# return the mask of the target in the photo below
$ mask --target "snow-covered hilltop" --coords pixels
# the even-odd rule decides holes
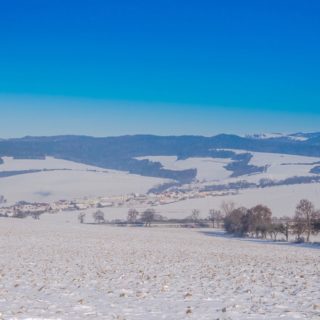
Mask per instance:
[[[281,138],[290,139],[298,141],[307,141],[308,139],[308,137],[307,137],[302,134],[292,134],[274,133],[262,133],[258,134],[246,135],[244,136],[248,138],[259,139],[277,139]]]

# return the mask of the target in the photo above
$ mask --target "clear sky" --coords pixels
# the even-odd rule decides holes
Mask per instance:
[[[31,135],[76,134],[87,134],[101,136],[139,133],[172,134],[198,134],[211,135],[222,132],[230,133],[313,131],[320,131],[320,0],[247,0],[193,1],[163,0],[159,1],[133,0],[51,0],[11,0],[0,2],[0,137]]]

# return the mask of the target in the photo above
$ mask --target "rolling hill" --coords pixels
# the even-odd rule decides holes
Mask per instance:
[[[48,201],[89,196],[118,195],[134,192],[138,193],[193,190],[202,192],[211,191],[235,192],[246,195],[244,202],[252,203],[246,199],[251,195],[262,201],[265,194],[268,203],[268,193],[275,197],[274,190],[279,187],[286,188],[283,193],[287,199],[290,194],[290,188],[294,186],[294,197],[299,197],[299,189],[301,185],[301,196],[308,196],[308,191],[316,201],[320,183],[320,133],[298,133],[289,135],[277,134],[260,134],[245,137],[223,134],[211,137],[193,136],[160,136],[144,135],[98,138],[83,136],[30,137],[18,139],[0,139],[0,193],[12,202],[21,200]]]

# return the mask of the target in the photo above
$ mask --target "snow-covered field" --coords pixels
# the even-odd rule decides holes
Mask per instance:
[[[59,169],[62,171],[47,171],[18,175],[4,178],[0,178],[0,194],[4,196],[10,204],[23,200],[34,202],[50,202],[63,199],[72,200],[76,198],[119,195],[131,193],[144,193],[154,186],[160,184],[164,183],[168,180],[158,178],[146,177],[130,174],[124,172],[99,168],[73,162],[51,158],[46,158],[46,160],[14,160],[10,158],[4,158],[4,164],[0,165],[0,171],[32,170],[55,169]]]
[[[307,176],[311,175],[310,172],[311,169],[317,165],[315,163],[320,162],[320,158],[291,155],[281,154],[268,153],[250,152],[253,156],[249,163],[250,165],[261,166],[267,166],[267,169],[265,173],[257,174],[251,177],[245,178],[249,181],[257,181],[262,178],[267,178],[275,180],[280,180],[296,176]]]
[[[51,158],[43,160],[16,160],[4,157],[4,164],[0,165],[0,171],[59,169],[61,171],[46,171],[0,178],[0,194],[6,198],[9,205],[21,200],[40,202],[51,202],[63,199],[72,200],[76,198],[121,195],[132,193],[145,193],[151,188],[169,180],[141,176],[113,170],[108,170],[68,161]],[[266,188],[262,189],[249,189],[239,190],[238,194],[185,200],[155,207],[157,212],[169,218],[183,218],[191,214],[192,209],[199,209],[202,217],[206,217],[209,210],[213,208],[218,209],[223,201],[234,201],[236,205],[250,207],[259,203],[267,205],[272,209],[274,216],[293,216],[296,205],[301,198],[308,198],[320,209],[320,184],[314,183]],[[179,160],[175,157],[164,156],[150,157],[143,157],[153,161],[160,161],[166,168],[180,170],[192,168],[197,168],[199,182],[195,183],[191,188],[201,187],[207,184],[217,184],[233,182],[244,180],[255,182],[262,178],[271,178],[277,180],[298,175],[309,175],[309,171],[319,159],[317,158],[254,152],[250,163],[259,166],[267,165],[269,170],[265,173],[243,176],[236,178],[228,178],[231,173],[223,167],[232,160],[228,159],[206,158],[190,158],[186,160]],[[104,209],[107,219],[125,219],[129,208],[125,205],[120,208],[110,208]],[[143,211],[147,206],[143,206],[137,210]]]
[[[255,319],[302,319],[315,320],[320,318],[320,292],[319,288],[320,268],[320,250],[280,244],[259,243],[212,236],[209,230],[172,229],[160,228],[123,228],[65,223],[51,215],[50,219],[45,218],[38,221],[0,218],[0,319],[125,319],[130,320],[177,319],[232,319],[236,320]]]
[[[149,156],[145,157],[140,157],[136,159],[147,159],[154,162],[160,162],[165,169],[178,170],[182,170],[196,168],[197,170],[197,174],[196,178],[200,181],[220,181],[230,176],[230,172],[223,167],[232,161],[230,159],[214,158],[198,158],[194,157],[183,160],[177,160],[177,156]]]
[[[54,157],[47,157],[44,159],[14,159],[11,157],[2,157],[4,163],[0,165],[0,171],[11,171],[28,170],[59,169],[80,170],[85,171],[83,170],[88,170],[107,171],[101,168],[83,164],[65,160],[53,158]]]
[[[193,209],[197,209],[200,210],[200,215],[205,219],[208,215],[209,209],[219,209],[223,201],[232,201],[238,206],[252,207],[258,204],[263,204],[269,206],[275,217],[288,216],[293,216],[295,211],[295,207],[300,200],[306,198],[313,202],[317,208],[320,208],[320,184],[302,184],[300,185],[282,186],[260,189],[248,189],[239,191],[239,193],[235,195],[231,195],[194,199],[190,199],[170,204],[157,207],[156,209],[159,213],[169,217],[178,217],[183,218],[190,215]]]
[[[153,156],[141,157],[137,159],[147,159],[154,162],[160,162],[165,169],[180,170],[195,168],[198,170],[196,178],[201,182],[225,183],[234,182],[240,180],[246,180],[250,182],[257,182],[261,179],[266,178],[276,180],[282,180],[290,177],[299,176],[310,176],[310,170],[318,164],[319,166],[320,158],[301,156],[282,154],[253,152],[249,152],[252,156],[249,165],[253,165],[261,167],[266,167],[266,171],[261,173],[245,175],[235,178],[230,178],[232,172],[227,170],[224,167],[233,160],[228,159],[214,158],[189,158],[185,160],[177,160],[177,157],[173,156]],[[249,153],[245,150],[226,149],[234,152],[238,154],[243,153]]]
[[[313,202],[316,208],[320,208],[320,184],[302,184],[300,185],[282,186],[260,189],[241,190],[238,194],[221,196],[209,197],[194,199],[188,199],[163,205],[153,207],[157,213],[169,218],[185,218],[191,215],[194,208],[200,210],[200,217],[205,218],[207,217],[210,209],[220,209],[223,201],[230,201],[234,202],[236,206],[244,206],[249,208],[259,204],[267,205],[272,211],[274,217],[279,217],[286,216],[293,217],[296,206],[300,200],[306,198]],[[101,209],[105,214],[106,220],[121,219],[126,219],[129,209],[126,205],[122,207],[106,208]],[[150,206],[144,205],[136,205],[135,207],[140,213]],[[95,209],[91,209],[84,212],[90,217]]]

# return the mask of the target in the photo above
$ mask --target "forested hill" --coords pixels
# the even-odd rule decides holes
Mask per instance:
[[[177,171],[164,169],[160,163],[136,159],[137,157],[163,155],[176,156],[180,159],[185,159],[189,157],[203,157],[232,158],[236,163],[235,168],[241,167],[241,170],[260,170],[247,166],[250,158],[246,153],[239,155],[233,152],[220,149],[237,149],[241,150],[299,155],[320,157],[320,133],[306,134],[299,133],[294,135],[268,138],[250,137],[242,137],[234,135],[223,134],[211,137],[195,136],[167,136],[139,135],[99,138],[84,136],[27,137],[16,139],[0,139],[0,158],[6,156],[25,159],[40,158],[47,156],[89,164],[105,168],[121,170],[143,175],[169,178],[183,182],[191,181],[196,176],[196,169]]]

